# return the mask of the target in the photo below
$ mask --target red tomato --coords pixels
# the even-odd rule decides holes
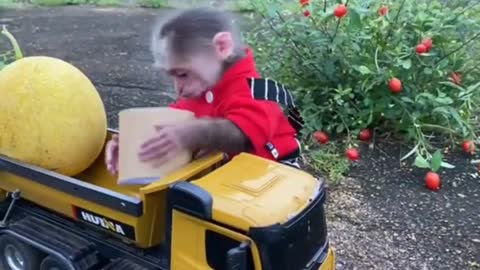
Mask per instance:
[[[401,81],[397,78],[392,78],[389,82],[389,87],[392,93],[397,93],[401,92],[402,89],[402,85]]]
[[[347,148],[346,154],[345,152],[347,158],[352,161],[357,161],[359,158],[359,153],[357,149],[355,148],[349,148],[348,150]]]
[[[372,130],[370,129],[365,129],[361,131],[360,131],[359,135],[359,139],[363,141],[369,141],[372,137]]]
[[[387,15],[388,11],[388,7],[387,6],[383,6],[381,7],[380,7],[378,12],[380,16],[384,16]]]
[[[311,0],[301,0],[299,1],[301,6],[304,7],[308,5],[309,5],[310,1]]]
[[[334,15],[338,18],[342,18],[343,17],[348,13],[348,9],[347,8],[344,4],[341,4],[337,6],[334,11]]]
[[[311,14],[309,10],[305,10],[303,13],[304,16],[306,17],[310,17]]]
[[[421,43],[421,44],[425,45],[425,46],[427,50],[427,52],[431,50],[433,46],[433,42],[431,38],[424,38]]]
[[[461,83],[461,79],[462,79],[460,74],[456,72],[453,72],[450,77],[450,78],[452,81],[453,82],[458,85]]]
[[[476,147],[473,141],[470,141],[468,140],[463,142],[462,147],[464,151],[465,152],[470,154],[474,154],[476,149]]]
[[[434,191],[438,191],[439,190],[441,185],[441,181],[439,175],[436,173],[431,171],[427,173],[425,177],[425,186],[429,189]]]
[[[427,52],[427,47],[423,44],[418,44],[416,47],[416,51],[418,54],[422,54]]]
[[[314,137],[319,143],[324,144],[328,143],[329,139],[328,134],[322,131],[316,131],[313,135]]]

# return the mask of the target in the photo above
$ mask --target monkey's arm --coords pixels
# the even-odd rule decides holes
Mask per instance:
[[[229,120],[225,119],[199,119],[193,123],[190,129],[191,133],[185,135],[190,136],[189,143],[187,143],[188,147],[192,149],[201,149],[218,151],[230,153],[236,153],[248,151],[250,150],[250,141],[240,129],[233,123]]]

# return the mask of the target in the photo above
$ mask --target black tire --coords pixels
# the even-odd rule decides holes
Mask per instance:
[[[11,236],[7,235],[2,235],[0,238],[0,263],[1,269],[8,270],[15,270],[19,269],[24,270],[38,270],[39,268],[42,257],[42,253],[35,248]]]
[[[68,270],[69,268],[63,261],[54,256],[50,255],[43,260],[40,266],[40,270],[53,270],[51,269],[60,270]]]

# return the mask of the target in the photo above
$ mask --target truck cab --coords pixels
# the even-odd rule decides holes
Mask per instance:
[[[266,270],[335,269],[335,257],[333,249],[329,244],[324,205],[326,197],[326,190],[323,181],[301,170],[245,153],[227,161],[220,152],[193,161],[184,167],[151,184],[134,186],[119,186],[115,176],[110,175],[105,168],[103,154],[99,156],[96,162],[81,174],[70,177],[4,156],[0,156],[0,193],[4,199],[2,205],[3,219],[0,223],[0,265],[7,270],[46,270],[53,269],[52,265],[60,269],[165,269]],[[23,260],[31,262],[27,264],[14,263]],[[116,130],[109,130],[107,140]]]

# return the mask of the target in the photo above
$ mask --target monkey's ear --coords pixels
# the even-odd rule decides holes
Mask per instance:
[[[219,33],[218,33],[214,36],[213,41],[216,51],[219,57],[223,60],[225,60],[230,57],[233,53],[233,48],[234,46],[233,41],[232,34],[228,32],[221,32]]]

